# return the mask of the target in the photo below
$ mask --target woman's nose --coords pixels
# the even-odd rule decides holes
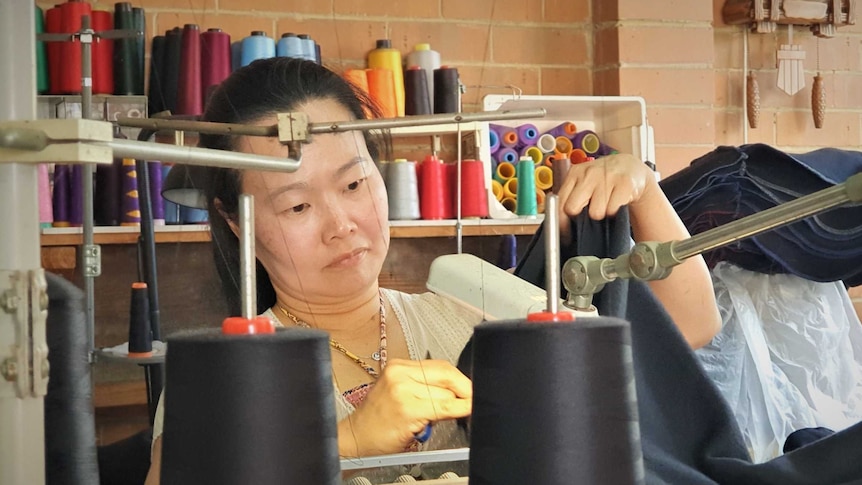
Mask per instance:
[[[356,225],[351,214],[349,207],[345,207],[343,203],[330,203],[327,207],[327,222],[324,235],[326,240],[346,237],[356,230]]]

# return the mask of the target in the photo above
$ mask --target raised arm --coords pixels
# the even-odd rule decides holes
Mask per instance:
[[[635,241],[660,241],[681,240],[689,237],[689,233],[658,185],[651,169],[635,157],[626,153],[604,157],[590,162],[572,166],[567,177],[560,190],[560,207],[566,216],[577,216],[588,205],[590,218],[598,220],[615,215],[622,206],[628,205],[633,233]],[[692,348],[698,348],[709,342],[720,329],[721,320],[715,300],[710,274],[702,257],[698,256],[690,258],[674,268],[667,279],[649,282],[650,287],[661,302]],[[569,236],[569,217],[561,217],[561,235]]]

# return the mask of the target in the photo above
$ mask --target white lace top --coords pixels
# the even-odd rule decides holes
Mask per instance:
[[[473,327],[482,321],[480,316],[450,301],[431,293],[409,294],[383,288],[383,294],[396,314],[406,339],[410,360],[420,360],[428,356],[456,364],[462,350],[473,331]],[[446,471],[453,471],[461,477],[467,474],[466,462],[460,463],[428,464],[418,467],[395,467],[361,470],[358,475],[366,477],[374,483],[392,483],[398,476],[406,474],[424,478],[436,478]],[[432,437],[419,447],[421,451],[455,448],[467,446],[467,438],[452,420],[434,423]],[[333,381],[336,402],[337,420],[342,420],[356,409],[339,392]],[[153,440],[162,435],[163,421],[163,406],[161,398],[154,421]],[[264,314],[280,326],[279,319],[268,309]]]

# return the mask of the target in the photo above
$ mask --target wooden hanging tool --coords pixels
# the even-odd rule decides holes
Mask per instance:
[[[804,69],[803,62],[805,59],[805,52],[800,45],[793,44],[793,25],[788,25],[788,43],[781,45],[777,53],[778,71],[777,87],[789,95],[794,95],[805,86]]]
[[[749,125],[752,129],[758,128],[760,108],[760,100],[759,87],[756,76],[753,72],[749,72],[746,82],[746,106]]]

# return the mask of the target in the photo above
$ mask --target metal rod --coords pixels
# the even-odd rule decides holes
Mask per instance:
[[[256,155],[239,152],[170,145],[158,143],[142,142],[131,140],[115,139],[108,143],[113,152],[115,157],[168,161],[183,164],[230,168],[293,172],[299,168],[301,160]]]
[[[91,18],[87,14],[81,17],[81,34],[80,37],[82,70],[81,119],[92,119],[91,107],[92,101],[92,39]],[[92,164],[83,164],[82,168],[83,198],[83,244],[81,255],[85,261],[93,257],[94,247],[94,233],[93,182],[94,168]],[[95,276],[88,271],[88,264],[82,264],[84,276],[84,288],[86,296],[85,316],[87,324],[89,357],[91,363],[95,359]]]
[[[508,120],[530,118],[540,118],[546,116],[546,109],[526,109],[522,110],[494,111],[470,113],[423,115],[396,118],[319,123],[310,123],[307,130],[309,134],[333,133],[357,130],[369,130],[469,122]],[[123,126],[155,130],[189,131],[198,133],[255,136],[276,136],[278,132],[278,125],[261,126],[167,119],[141,118],[119,118],[116,123]]]
[[[21,272],[40,271],[40,258],[37,165],[24,163],[0,163],[0,204],[4,208],[0,213],[0,271],[5,275],[0,281],[0,292],[5,293],[14,287],[7,272]],[[44,396],[19,396],[16,390],[18,383],[0,375],[0,484],[45,484]],[[3,74],[3,81],[0,85],[0,121],[36,119],[35,19],[33,2],[29,0],[2,0],[0,4],[0,70]],[[16,315],[24,313],[0,310],[0,363],[9,359],[13,362],[30,343],[17,340],[17,324],[28,326],[33,322],[20,322]],[[44,325],[41,333],[33,325],[31,337],[33,347],[45,344]],[[24,368],[18,368],[23,378],[31,370]]]
[[[427,463],[439,463],[459,461],[465,461],[469,459],[469,448],[455,448],[451,449],[438,450],[422,452],[406,453],[350,458],[344,458],[340,460],[341,467],[341,471],[365,469],[388,466],[407,465],[413,465]]]
[[[430,125],[488,121],[508,120],[530,118],[543,118],[546,114],[546,109],[534,109],[514,110],[445,114],[423,115],[385,119],[361,120],[327,123],[310,123],[307,131],[312,134],[321,133],[330,133],[355,130],[363,130],[386,129]]]
[[[547,303],[547,311],[552,314],[556,314],[558,310],[560,294],[560,235],[558,205],[558,196],[555,194],[550,194],[546,197],[545,204],[545,218],[544,223],[546,251],[546,281]]]
[[[253,196],[241,193],[239,203],[240,251],[240,261],[242,308],[242,317],[251,320],[257,315],[255,261],[254,209]]]
[[[862,180],[862,174],[856,174],[844,183],[828,188],[715,228],[709,230],[673,244],[672,248],[673,254],[679,261],[732,243],[799,220],[850,201],[846,185],[852,179]]]

